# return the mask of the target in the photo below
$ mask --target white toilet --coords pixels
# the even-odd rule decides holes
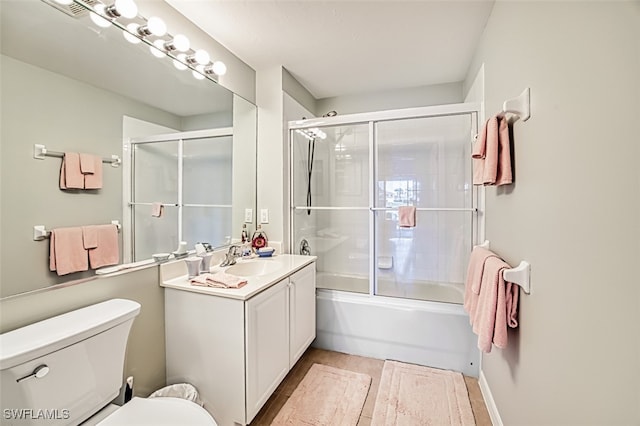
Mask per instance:
[[[140,310],[140,304],[129,300],[114,299],[64,314],[0,335],[0,401],[2,424],[13,425],[76,425],[80,424],[105,426],[128,425],[217,425],[210,414],[196,403],[180,398],[161,397],[145,399],[136,397],[121,407],[110,403],[119,395],[122,381],[126,344],[133,320]]]

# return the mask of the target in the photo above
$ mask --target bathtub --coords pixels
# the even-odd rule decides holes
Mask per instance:
[[[477,346],[477,338],[471,330],[468,316],[460,304],[405,299],[380,296],[372,296],[368,294],[368,284],[365,279],[357,280],[344,275],[345,280],[361,293],[317,288],[317,336],[313,346],[318,348],[380,359],[391,359],[405,362],[458,371],[470,376],[478,377],[480,356]],[[329,281],[336,283],[335,277],[331,279],[319,273],[317,283],[319,288]],[[444,290],[444,293],[457,291],[450,288]],[[366,290],[362,282],[366,282]]]
[[[377,294],[409,299],[440,302],[456,304],[462,304],[464,297],[464,284],[431,282],[414,280],[406,283],[399,282],[391,274],[378,277],[378,283]],[[361,275],[354,275],[323,272],[317,272],[316,279],[316,287],[323,289],[369,294],[369,277]]]

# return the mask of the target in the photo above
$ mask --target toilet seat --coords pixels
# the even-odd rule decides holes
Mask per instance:
[[[170,426],[181,425],[189,425],[216,426],[217,424],[210,414],[196,403],[183,399],[170,397],[144,398],[135,397],[99,423],[98,426],[116,426],[139,425],[157,426],[164,425]]]

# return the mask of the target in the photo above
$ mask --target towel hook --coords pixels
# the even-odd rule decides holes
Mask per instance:
[[[516,284],[520,286],[526,294],[530,294],[531,290],[530,277],[531,270],[531,266],[528,262],[523,260],[517,267],[503,270],[503,279],[508,282]],[[481,244],[477,246],[489,250],[490,248],[490,243],[487,239]]]
[[[514,114],[518,117],[514,121],[516,121],[519,117],[523,121],[527,121],[530,117],[530,88],[528,87],[523,90],[523,91],[518,97],[511,99],[505,100],[503,104],[503,113],[509,113]]]

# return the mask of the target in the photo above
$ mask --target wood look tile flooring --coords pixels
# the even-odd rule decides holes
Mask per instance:
[[[251,423],[251,426],[266,426],[270,424],[314,363],[322,364],[355,372],[367,374],[372,377],[372,383],[357,426],[370,425],[383,367],[384,360],[369,358],[314,348],[309,348],[279,386]],[[479,388],[477,379],[464,376],[473,412],[477,426],[492,426],[486,406]]]

